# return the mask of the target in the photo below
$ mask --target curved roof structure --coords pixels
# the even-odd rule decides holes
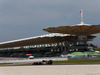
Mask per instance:
[[[66,40],[66,41],[70,41],[75,38],[74,34],[73,36],[71,36],[68,34],[64,34],[52,33],[54,34],[50,34],[39,36],[27,38],[16,40],[11,41],[3,42],[0,43],[0,48],[7,48],[14,47],[25,46],[34,45],[47,44],[55,43],[62,42]]]
[[[82,24],[84,25],[80,24],[79,25],[69,26],[63,26],[55,27],[51,27],[43,29],[45,31],[52,33],[60,33],[67,34],[80,35],[89,35],[93,34],[100,33],[100,25],[92,25]]]
[[[81,22],[82,23],[71,26],[63,26],[55,27],[51,27],[43,29],[45,31],[52,33],[61,33],[66,34],[79,35],[89,35],[93,34],[100,33],[100,23],[99,25],[95,25],[85,24],[83,21],[83,10],[80,11],[81,18]]]
[[[16,40],[4,42],[0,43],[0,48],[5,48],[16,47],[25,46],[36,45],[45,44],[58,43],[65,41],[72,42],[76,40],[77,42],[76,38],[77,40],[77,36],[66,34],[52,33],[54,34],[50,34],[39,36],[27,38]],[[88,36],[87,38],[91,39],[96,37],[94,36]]]

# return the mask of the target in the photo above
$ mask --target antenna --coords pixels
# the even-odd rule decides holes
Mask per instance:
[[[83,11],[82,8],[80,12],[81,18],[81,24],[84,24],[83,19]]]

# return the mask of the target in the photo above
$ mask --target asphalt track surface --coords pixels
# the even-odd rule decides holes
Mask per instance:
[[[37,65],[33,66],[1,66],[0,69],[0,75],[100,75],[100,65]]]
[[[25,65],[27,66],[23,65],[22,66],[18,65],[14,66],[16,65],[10,65],[0,66],[0,75],[100,75],[100,65],[98,64],[75,64],[71,65],[71,64],[69,65]],[[5,63],[6,61],[6,63],[10,62],[17,63],[23,62],[21,63],[26,62],[32,62],[46,60],[52,60],[50,59],[55,60],[68,60],[65,58],[40,58],[36,59],[22,59],[20,60],[16,59],[16,60],[14,59],[10,60],[12,59],[8,60],[0,60],[0,63]]]
[[[0,63],[16,63],[14,64],[19,63],[29,63],[36,62],[44,60],[57,60],[55,61],[59,60],[57,61],[62,60],[67,60],[67,58],[58,58],[53,57],[49,58],[41,58],[29,59],[19,59],[21,60],[17,59],[13,59],[5,60],[0,60]]]

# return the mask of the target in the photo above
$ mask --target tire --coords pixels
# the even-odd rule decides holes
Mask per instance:
[[[52,65],[52,60],[49,60],[49,65]]]

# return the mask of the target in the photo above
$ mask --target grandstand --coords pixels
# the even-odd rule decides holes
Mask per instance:
[[[100,25],[95,25],[85,24],[83,21],[83,17],[81,14],[81,22],[82,23],[71,26],[64,26],[54,27],[44,28],[43,30],[51,33],[52,34],[48,34],[40,36],[33,37],[27,38],[16,40],[9,41],[5,42],[1,42],[0,45],[0,56],[3,57],[26,57],[26,54],[30,54],[36,57],[51,57],[67,55],[77,56],[94,55],[100,55],[100,53],[97,53],[93,50],[97,47],[96,46],[92,44],[88,44],[88,41],[93,41],[94,38],[96,38],[96,36],[93,36],[93,34],[100,33]]]
[[[77,40],[77,36],[73,35],[65,34],[54,33],[52,34],[48,34],[40,36],[33,37],[29,38],[27,38],[16,40],[6,42],[0,43],[0,57],[27,57],[26,54],[30,54],[36,57],[58,57],[62,55],[68,55],[66,54],[75,55],[85,55],[80,52],[77,51],[89,51],[91,49],[89,48],[85,50],[85,49],[83,50],[83,47],[86,46],[86,48],[89,47],[93,48],[92,49],[94,48],[93,45],[74,45],[73,42],[75,40]],[[89,39],[96,37],[94,36],[88,36],[88,38],[91,38]],[[81,50],[76,50],[77,48]],[[75,54],[76,53],[78,54]]]
[[[92,44],[90,45],[89,46],[88,41],[93,41],[93,39],[97,36],[93,36],[93,34],[95,34],[100,33],[100,25],[95,25],[85,24],[83,21],[83,13],[82,11],[81,18],[81,23],[79,24],[74,25],[70,26],[64,26],[54,27],[44,28],[43,30],[48,32],[51,33],[58,33],[74,35],[76,38],[70,41],[72,42],[69,42],[69,40],[67,45],[66,43],[64,44],[68,47],[66,48],[70,48],[67,50],[71,50],[71,48],[74,52],[75,50],[78,51],[85,51],[92,50],[96,47]]]
[[[64,50],[64,46],[62,42],[67,39],[68,41],[70,38],[72,38],[70,39],[75,38],[75,36],[71,36],[68,34],[62,34],[54,33],[52,34],[48,34],[40,36],[33,37],[27,38],[16,40],[5,42],[0,43],[0,56],[3,57],[26,57],[26,54],[31,54],[36,57],[49,57],[56,56],[60,56],[61,54]]]

